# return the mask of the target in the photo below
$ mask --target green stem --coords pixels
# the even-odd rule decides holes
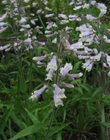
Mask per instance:
[[[102,122],[105,122],[105,116],[104,105],[105,104],[101,103],[101,116]],[[104,140],[104,135],[105,137],[104,133],[105,135],[105,130],[104,126],[101,126],[101,140]]]
[[[32,86],[32,77],[31,79],[32,73],[32,61],[33,63],[32,59],[33,55],[33,49],[32,52],[30,49],[29,51],[30,63],[30,90],[31,92],[33,87]]]
[[[53,108],[50,121],[46,135],[46,136],[45,140],[46,140],[51,126],[52,122],[55,112],[55,105],[53,105]]]
[[[38,15],[38,17],[41,23],[45,30],[45,26],[42,20],[40,15]]]

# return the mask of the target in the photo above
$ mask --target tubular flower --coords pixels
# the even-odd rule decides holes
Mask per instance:
[[[81,48],[84,48],[84,46],[81,41],[73,44],[71,46],[70,43],[66,40],[67,49],[73,50]]]
[[[60,69],[60,73],[64,76],[71,70],[72,70],[72,64],[70,63],[66,63],[65,66]]]
[[[87,62],[82,64],[84,65],[81,67],[86,68],[90,65],[90,64],[92,61],[93,60],[88,59],[90,60],[85,61]]]
[[[74,86],[74,85],[63,82],[62,83],[63,85],[69,88],[73,88]]]
[[[0,33],[1,33],[7,29],[9,27],[1,27],[0,29]]]
[[[107,63],[110,67],[110,56],[107,54],[106,55]]]
[[[26,22],[26,17],[22,17],[20,21],[18,22],[21,23],[21,24],[25,22]]]
[[[75,6],[77,7],[73,8],[73,10],[78,10],[83,7],[81,6]]]
[[[51,80],[52,82],[52,80],[54,69],[50,69],[48,74],[46,74],[47,78],[44,80]]]
[[[49,69],[54,69],[56,72],[57,68],[56,56],[53,56],[53,57],[49,63],[47,65],[47,70],[46,68],[47,72]]]
[[[6,13],[0,17],[0,21],[5,20],[3,19],[7,17],[7,13]]]
[[[24,40],[25,45],[29,45],[31,42],[32,41],[31,38],[28,38]]]
[[[102,53],[101,51],[100,53],[95,56],[95,60],[100,61]]]
[[[72,74],[68,74],[69,78],[69,80],[74,80],[74,78],[78,78],[82,76],[84,74],[80,72],[81,73]]]
[[[85,3],[83,6],[83,8],[85,8],[89,9],[90,5],[90,4]]]
[[[61,89],[58,85],[55,84],[53,85],[55,89],[54,94],[57,94],[57,97],[63,99],[61,98],[66,98],[65,93],[64,95],[65,89]]]
[[[30,25],[28,24],[26,25],[21,25],[22,28],[30,28]]]
[[[40,61],[46,58],[46,55],[42,56],[36,57],[33,57],[33,60],[38,61]]]
[[[6,44],[8,45],[2,46],[1,45],[0,50],[4,50],[10,47],[10,44]]]
[[[86,15],[87,20],[92,21],[96,19],[97,18],[89,14]]]
[[[63,107],[63,102],[59,97],[58,99],[58,95],[54,93],[54,103],[57,108],[58,105],[62,105]]]
[[[67,19],[67,16],[64,14],[57,14],[59,15],[57,16],[62,18]]]
[[[53,17],[54,14],[48,14],[44,16],[48,18],[49,17]]]
[[[86,59],[91,57],[88,56],[84,56],[78,55],[78,58],[81,59]]]
[[[110,78],[110,72],[109,70],[108,75]]]
[[[36,99],[41,93],[42,95],[42,93],[45,89],[47,86],[45,84],[45,86],[38,90],[34,91],[34,95],[32,92],[32,96],[28,99],[32,99],[32,101]]]
[[[93,64],[92,62],[87,68],[86,66],[86,69],[89,73],[91,71]]]

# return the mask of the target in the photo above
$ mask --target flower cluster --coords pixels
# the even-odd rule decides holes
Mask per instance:
[[[82,73],[68,74],[73,67],[71,63],[66,63],[62,68],[62,60],[65,54],[71,55],[71,57],[76,57],[79,59],[83,59],[82,67],[86,69],[89,73],[91,71],[95,63],[101,62],[102,59],[104,68],[109,69],[110,67],[110,56],[107,52],[104,52],[103,43],[110,43],[110,38],[109,40],[106,34],[109,33],[110,35],[110,29],[106,29],[102,36],[100,32],[101,24],[101,19],[104,14],[106,14],[107,10],[106,6],[102,3],[98,3],[94,0],[92,0],[88,3],[82,0],[78,0],[76,1],[72,0],[69,4],[69,6],[73,7],[73,14],[68,15],[64,12],[55,14],[52,8],[48,7],[48,0],[41,0],[41,2],[44,6],[44,8],[39,6],[38,2],[33,2],[32,5],[33,8],[40,7],[36,11],[36,13],[30,13],[27,17],[26,10],[30,7],[29,0],[23,0],[24,5],[19,2],[20,1],[14,0],[9,0],[10,4],[8,5],[6,0],[3,0],[2,3],[7,4],[6,11],[8,11],[0,17],[0,33],[4,32],[10,26],[16,35],[20,31],[24,36],[22,40],[17,36],[15,42],[13,46],[16,51],[19,51],[24,45],[27,50],[33,49],[36,44],[45,46],[45,42],[39,41],[37,35],[43,35],[43,29],[45,25],[41,26],[36,26],[38,20],[42,21],[40,15],[44,15],[47,20],[45,29],[44,30],[45,34],[44,34],[46,38],[50,38],[52,44],[58,48],[58,53],[55,52],[50,54],[46,54],[43,56],[37,56],[32,59],[38,63],[38,67],[46,66],[45,71],[47,72],[45,80],[47,84],[40,89],[34,92],[30,98],[33,100],[43,93],[46,88],[51,89],[53,94],[54,99],[54,103],[56,107],[59,105],[63,105],[62,99],[67,97],[64,93],[65,89],[61,89],[60,86],[65,87],[71,88],[75,87],[71,84],[65,83],[65,78],[69,76],[69,80],[73,80],[77,77],[78,78],[82,76]],[[70,34],[74,29],[79,35],[79,40],[74,42],[72,45],[69,41]],[[95,17],[89,13],[89,8],[96,8],[101,12]],[[14,25],[15,25],[15,29],[8,23],[2,21],[8,16],[13,19]],[[67,24],[75,21],[82,23],[79,27],[73,28],[72,24]],[[10,50],[11,46],[12,45],[8,44],[0,47],[0,50]],[[45,63],[48,62],[43,60],[47,59],[49,63]],[[86,13],[81,13],[84,11],[85,9]],[[52,84],[50,86],[49,80]],[[110,75],[110,72],[107,73]],[[86,24],[85,22],[86,19]]]
[[[46,71],[48,71],[48,74],[45,75],[47,76],[45,80],[47,80],[45,81],[49,80],[53,81],[53,78],[55,74],[54,74],[56,70],[59,74],[60,75],[55,78],[59,78],[57,79],[61,81],[60,83],[62,84],[57,83],[59,84],[53,84],[53,86],[52,85],[51,89],[53,88],[53,93],[54,103],[57,108],[58,105],[62,105],[63,107],[63,101],[60,99],[66,98],[66,95],[64,94],[65,90],[64,88],[62,89],[58,86],[60,85],[70,88],[71,88],[75,87],[71,84],[65,83],[63,80],[64,77],[69,76],[69,79],[72,80],[76,77],[80,77],[84,74],[81,73],[77,74],[71,74],[67,73],[71,70],[72,70],[72,64],[70,63],[66,63],[64,67],[60,67],[62,68],[58,69],[58,65],[57,63],[59,61],[57,60],[57,56],[50,54],[49,56],[49,54],[47,55],[36,57],[33,58],[34,61],[37,61],[37,63],[41,61],[42,60],[46,59],[46,58],[51,56],[52,57],[50,61],[51,62],[48,62],[47,66]],[[46,85],[40,89],[36,91],[35,90],[33,94],[32,92],[32,96],[29,98],[33,100],[37,98],[38,98],[38,97],[46,88],[50,88],[51,87],[48,85]]]

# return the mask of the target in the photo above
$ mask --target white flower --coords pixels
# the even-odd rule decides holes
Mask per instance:
[[[108,75],[110,78],[110,72],[109,70]]]
[[[49,69],[54,69],[56,72],[57,68],[56,56],[53,56],[53,57],[49,63],[47,65],[47,70],[46,68],[47,72]]]
[[[61,99],[64,98],[66,98],[65,93],[64,95],[65,89],[61,89],[58,85],[55,84],[53,85],[55,89],[54,94],[55,94],[59,95],[57,97]]]
[[[18,22],[22,23],[26,22],[26,17],[22,17],[20,21]]]
[[[83,74],[81,71],[79,74],[79,76],[80,78]]]
[[[34,26],[36,24],[34,20],[31,20],[31,22]]]
[[[37,2],[33,2],[32,5],[34,8],[38,3]]]
[[[51,80],[52,82],[52,80],[54,69],[50,69],[48,74],[46,74],[47,78],[44,80]]]
[[[24,0],[24,2],[28,3],[30,0]]]
[[[62,105],[63,107],[63,103],[61,99],[57,97],[59,96],[56,94],[54,94],[54,103],[57,108],[58,105]]]
[[[60,14],[57,16],[65,19],[67,19],[67,16],[64,14]]]
[[[64,76],[71,70],[72,70],[72,64],[70,63],[66,63],[65,66],[60,69],[60,73]]]
[[[91,5],[95,5],[96,3],[96,1],[95,0],[91,0]]]
[[[48,14],[46,15],[44,16],[46,17],[53,17],[54,14]]]
[[[77,7],[73,8],[73,10],[77,10],[83,7],[81,6],[75,6]]]
[[[57,38],[56,38],[51,42],[53,43],[57,43]]]
[[[41,13],[42,11],[42,9],[38,9],[40,10],[37,10],[37,14]]]
[[[90,5],[90,4],[85,3],[83,6],[83,8],[85,8],[89,9]]]
[[[45,10],[51,11],[53,10],[47,7],[45,7]]]

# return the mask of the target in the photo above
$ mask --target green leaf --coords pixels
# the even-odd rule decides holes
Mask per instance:
[[[19,126],[19,128],[23,129],[24,127],[24,126],[21,120],[16,116],[14,112],[11,112],[10,118],[11,118],[14,123],[18,126]]]
[[[39,121],[37,117],[33,115],[30,111],[25,108],[25,109],[33,123],[36,124],[34,123],[39,123]]]
[[[57,136],[56,140],[62,140],[61,133],[60,131],[57,135]]]
[[[38,132],[38,130],[47,126],[49,124],[47,123],[39,123],[28,127],[25,129],[24,129],[15,135],[13,138],[9,139],[10,140],[15,140],[28,135]],[[45,135],[45,134],[44,133],[44,135]]]
[[[0,69],[4,71],[6,71],[6,67],[4,65],[0,64]]]
[[[110,123],[105,122],[101,122],[102,125],[107,127],[110,128]]]
[[[97,96],[97,95],[101,96],[101,93],[103,89],[104,88],[100,87],[94,91],[89,102],[91,102],[93,98]]]
[[[53,128],[55,129],[49,133],[48,137],[49,137],[55,134],[56,133],[57,133],[64,128],[70,124],[70,123],[66,124],[62,124],[61,126],[57,126]]]
[[[3,101],[1,102],[0,103],[0,107],[7,106],[5,107],[9,107],[13,105],[15,103],[11,101],[12,102],[8,101]]]
[[[6,123],[12,111],[13,107],[12,105],[8,110],[7,108],[7,110],[3,115],[0,121],[0,135],[2,133]]]
[[[79,93],[83,94],[82,88],[78,87],[74,87],[74,89],[78,91]]]
[[[42,122],[46,122],[44,121],[49,118],[49,116],[53,109],[53,106],[50,110],[49,108],[46,113],[44,118],[43,118]]]
[[[75,73],[79,67],[82,62],[83,61],[80,61],[76,63],[73,68],[73,73]]]
[[[86,91],[90,91],[91,89],[90,85],[81,83],[80,86],[84,88]]]

